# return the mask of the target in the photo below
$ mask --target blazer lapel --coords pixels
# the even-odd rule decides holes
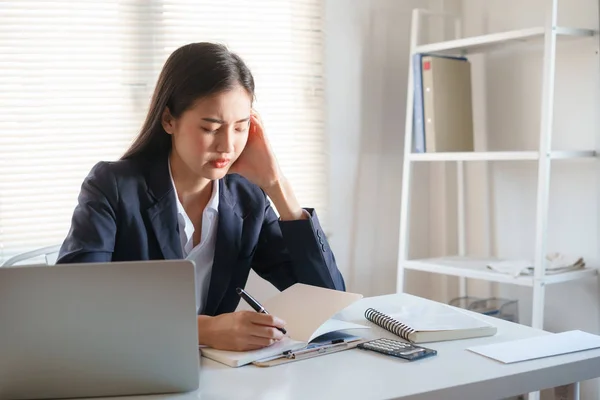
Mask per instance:
[[[179,234],[177,219],[177,210],[176,203],[173,196],[167,196],[147,210],[147,214],[164,258],[167,259],[183,259],[183,254]]]
[[[222,179],[220,185],[219,213],[217,232],[216,245],[210,284],[205,307],[204,314],[213,316],[215,314],[229,286],[233,272],[235,268],[240,249],[243,223],[243,219],[235,209],[235,202],[230,194],[227,186],[226,179]]]
[[[167,259],[183,259],[183,254],[179,237],[179,231],[177,219],[177,208],[176,195],[171,180],[168,164],[168,154],[159,162],[155,162],[146,167],[147,175],[146,180],[149,194],[154,201],[146,210],[147,216],[155,235],[164,258]]]

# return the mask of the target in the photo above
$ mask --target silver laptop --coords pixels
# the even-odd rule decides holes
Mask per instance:
[[[160,261],[97,263],[0,268],[0,399],[33,399],[169,393],[191,391],[198,388],[200,363],[198,345],[193,261]]]

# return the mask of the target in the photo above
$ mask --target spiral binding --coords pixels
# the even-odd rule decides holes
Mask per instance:
[[[410,340],[408,336],[416,330],[404,324],[372,308],[368,308],[365,312],[365,318],[370,321],[390,332],[395,334],[400,337],[406,340]]]

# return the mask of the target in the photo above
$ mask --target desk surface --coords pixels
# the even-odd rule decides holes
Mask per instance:
[[[169,395],[143,396],[147,400],[238,399],[397,399],[462,399],[503,398],[593,378],[600,377],[600,349],[506,365],[465,350],[474,345],[493,343],[548,334],[546,332],[488,317],[483,316],[498,327],[498,333],[492,337],[423,344],[439,351],[437,356],[412,363],[371,352],[354,349],[269,368],[261,368],[250,365],[238,368],[232,368],[202,357],[200,390],[193,393]],[[357,334],[372,338],[395,336],[365,320],[363,314],[366,307],[418,304],[427,300],[405,294],[399,294],[362,299],[339,314],[345,320],[373,326],[370,330],[358,330]],[[143,398],[139,396],[126,398],[130,400]]]

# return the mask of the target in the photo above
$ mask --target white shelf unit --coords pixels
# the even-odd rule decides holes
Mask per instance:
[[[442,274],[460,277],[485,280],[491,282],[515,284],[521,286],[534,287],[534,276],[522,276],[514,277],[510,275],[492,271],[486,267],[490,261],[499,261],[494,258],[475,258],[455,256],[413,260],[409,260],[404,263],[404,267],[408,269]],[[593,268],[581,268],[583,269],[543,276],[543,282],[545,285],[565,282],[580,279],[596,277],[598,271]]]
[[[540,153],[536,151],[495,151],[487,152],[479,151],[477,152],[426,153],[412,153],[408,154],[409,159],[414,162],[423,161],[517,161],[521,160],[524,161],[531,160],[536,161],[540,159]],[[572,159],[582,159],[589,158],[594,159],[598,156],[595,150],[587,151],[553,151],[548,156],[551,160]]]
[[[484,52],[521,42],[540,42],[544,40],[546,32],[546,27],[535,27],[533,28],[516,30],[448,41],[437,43],[415,46],[415,53],[454,54],[458,52],[467,53]],[[591,36],[596,33],[592,30],[553,26],[550,31],[558,38],[571,38]]]
[[[465,295],[465,279],[470,278],[491,282],[506,283],[528,287],[533,289],[532,327],[543,328],[545,289],[546,285],[581,279],[596,278],[597,269],[587,267],[579,270],[552,275],[546,273],[545,257],[547,250],[547,223],[551,166],[557,160],[580,159],[598,160],[596,150],[584,149],[580,151],[557,151],[552,149],[554,94],[557,40],[575,40],[582,37],[597,36],[598,30],[578,29],[557,26],[557,0],[548,0],[550,8],[545,26],[465,38],[461,38],[461,26],[459,18],[454,17],[455,36],[459,39],[436,43],[421,45],[419,35],[422,17],[441,14],[419,9],[413,11],[412,19],[403,166],[397,275],[397,292],[404,292],[404,270],[415,270],[460,277],[460,295]],[[426,53],[444,55],[465,55],[493,51],[500,48],[506,49],[524,42],[543,47],[544,53],[542,90],[540,94],[542,101],[540,118],[539,147],[537,151],[485,151],[442,153],[413,153],[413,103],[414,89],[412,56],[417,53]],[[468,258],[465,253],[465,222],[464,163],[473,161],[499,161],[506,162],[533,161],[537,163],[538,175],[535,227],[534,272],[532,276],[513,276],[492,271],[486,267],[489,260]],[[408,259],[411,177],[414,162],[449,162],[457,163],[458,207],[458,255],[440,258]]]

